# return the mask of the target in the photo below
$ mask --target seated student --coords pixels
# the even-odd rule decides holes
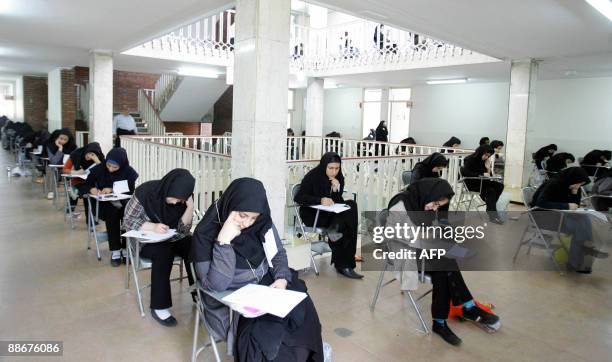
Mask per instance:
[[[440,172],[448,166],[448,160],[440,153],[435,152],[423,160],[417,163],[414,167],[412,171],[412,175],[411,182],[417,181],[423,178],[436,178],[440,177]]]
[[[260,181],[250,178],[241,178],[233,181],[218,200],[206,212],[204,218],[195,229],[193,240],[192,255],[197,276],[204,288],[219,292],[241,288],[248,284],[268,285],[274,288],[287,289],[303,292],[307,291],[305,283],[297,278],[297,273],[289,269],[286,252],[272,221],[265,189]],[[255,318],[238,317],[231,322],[228,309],[212,298],[204,296],[205,312],[215,338],[236,342],[228,344],[228,351],[233,352],[236,361],[323,361],[323,355],[320,322],[312,300],[308,297],[299,304],[283,319],[268,314]],[[268,255],[263,244],[275,245],[276,253]]]
[[[494,151],[493,156],[488,159],[489,164],[489,168],[492,172],[492,176],[503,176],[504,164],[505,161],[501,155],[504,145],[503,141],[497,140],[493,140],[490,144]]]
[[[63,173],[70,174],[78,174],[83,175],[87,173],[89,169],[103,162],[104,158],[99,142],[92,142],[83,147],[77,149],[71,153],[69,159],[64,166]],[[73,211],[77,204],[79,198],[88,193],[90,188],[88,188],[85,180],[75,177],[70,179],[71,188],[75,190],[75,197],[70,199],[70,203]],[[89,217],[88,208],[88,203],[84,201],[85,213],[87,222]]]
[[[89,193],[93,195],[113,193],[113,183],[121,181],[127,181],[130,193],[133,193],[135,186],[135,182],[138,177],[138,173],[130,166],[126,151],[122,148],[116,147],[107,153],[105,164],[100,164],[92,168],[86,180],[86,184],[89,189]],[[125,248],[125,241],[121,236],[120,222],[123,217],[126,200],[112,202],[100,202],[99,215],[105,222],[108,235],[109,244],[109,248],[112,254],[110,263],[114,267],[119,267],[123,259],[124,262],[127,255]]]
[[[413,152],[413,147],[409,147],[405,146],[401,145],[403,146],[398,146],[396,149],[396,154],[405,155],[405,154],[409,154]],[[400,141],[401,144],[406,144],[413,145],[417,143],[413,137],[408,137]]]
[[[503,223],[497,214],[496,204],[504,189],[504,185],[500,182],[487,179],[468,179],[464,181],[469,191],[480,192],[481,198],[486,202],[486,209],[489,215],[490,221],[496,223]],[[466,157],[461,171],[462,176],[468,178],[477,177],[487,177],[491,176],[491,171],[488,167],[487,160],[495,153],[490,145],[485,145],[477,148],[474,153]]]
[[[599,211],[608,212],[612,207],[612,170],[608,169],[599,175],[593,186],[592,191],[592,203],[595,210]],[[602,196],[604,197],[597,197]]]
[[[599,172],[604,171],[599,168],[607,167],[609,162],[612,157],[612,152],[608,150],[592,150],[586,154],[581,162],[581,165],[585,170],[589,176],[596,176]]]
[[[537,152],[533,154],[533,159],[538,170],[543,170],[544,166],[542,162],[547,160],[554,155],[554,154],[557,150],[557,146],[554,144],[550,144],[550,145],[540,148]]]
[[[575,210],[579,207],[581,200],[580,188],[591,182],[585,170],[579,167],[571,167],[563,170],[541,185],[534,194],[531,206],[547,209],[570,210]],[[604,258],[609,255],[586,245],[593,241],[593,234],[590,219],[585,214],[564,214],[561,231],[572,236],[568,262],[570,267],[578,273],[591,273],[592,258],[585,258],[585,255],[597,258]],[[561,214],[542,211],[534,212],[534,216],[539,227],[548,230],[558,230]]]
[[[195,184],[195,179],[186,169],[173,169],[160,180],[148,181],[136,188],[134,195],[127,204],[123,221],[123,225],[126,230],[137,230],[164,233],[171,229],[175,229],[178,233],[166,241],[145,244],[139,254],[152,261],[151,282],[151,312],[154,319],[164,326],[172,327],[177,325],[177,321],[171,314],[169,310],[172,306],[170,278],[175,255],[181,256],[185,262],[189,284],[193,285],[194,281],[189,264],[189,254],[191,249],[192,239],[190,232],[193,219],[194,204],[193,195]]]
[[[329,228],[328,236],[330,240],[329,244],[332,251],[331,263],[335,266],[337,272],[349,278],[360,279],[364,277],[354,271],[357,240],[358,214],[357,204],[351,200],[344,200],[342,195],[344,190],[344,178],[341,168],[341,158],[337,153],[327,152],[322,157],[319,165],[307,173],[301,183],[301,187],[294,200],[297,203],[302,205],[299,210],[300,216],[305,225],[313,226],[317,210],[306,205],[322,205],[329,206],[335,203],[345,203],[351,208],[340,213],[320,211],[317,221],[317,226]]]
[[[479,146],[488,145],[490,144],[490,139],[487,137],[482,137],[479,141]]]
[[[64,128],[60,130],[54,131],[52,137],[48,141],[46,146],[47,156],[49,159],[49,164],[54,165],[63,165],[63,161],[64,155],[70,155],[76,148],[73,136],[71,132],[68,128]]]
[[[456,148],[460,147],[461,143],[461,140],[454,136],[452,137],[441,146],[445,147]],[[453,150],[448,150],[448,153],[453,153]],[[444,151],[446,150],[442,150],[442,153],[446,152]]]
[[[464,318],[487,325],[493,325],[499,322],[499,317],[484,310],[476,303],[464,281],[456,261],[448,258],[426,260],[425,271],[431,276],[433,286],[431,312],[433,321],[431,330],[450,344],[457,345],[461,344],[461,339],[453,333],[446,323],[449,315],[451,303],[456,306],[462,305]],[[446,180],[434,178],[424,178],[411,184],[406,190],[394,196],[391,200],[388,207],[390,212],[387,222],[387,226],[394,226],[398,224],[411,226],[431,226],[436,216],[436,211],[449,203],[454,194],[451,186]],[[404,265],[403,270],[396,270],[403,273],[401,290],[417,290],[418,282],[415,265]],[[392,249],[406,249],[405,242],[390,240],[388,245]],[[427,240],[411,240],[409,247],[427,248]],[[407,217],[399,216],[407,212]],[[405,264],[415,261],[408,260]]]
[[[555,174],[568,167],[575,162],[575,157],[571,153],[561,152],[551,157],[546,163],[546,170],[550,175]]]

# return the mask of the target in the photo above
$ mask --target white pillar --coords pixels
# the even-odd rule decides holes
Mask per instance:
[[[515,191],[512,196],[514,200],[520,201],[520,194],[518,190],[525,185],[529,175],[529,170],[531,155],[527,154],[526,150],[529,119],[532,117],[535,110],[535,88],[537,80],[537,74],[538,64],[533,60],[526,61],[514,61],[511,65],[510,83],[509,110],[507,128],[507,143],[505,151],[506,156],[505,165],[505,185]]]
[[[62,108],[61,69],[57,68],[49,72],[47,80],[48,90],[48,108],[47,112],[48,124],[48,131],[53,132],[54,130],[62,128]]]
[[[324,101],[324,80],[321,78],[309,78],[306,94],[306,105],[305,116],[306,120],[305,125],[306,136],[315,136],[319,137],[323,136]]]
[[[112,120],[113,116],[113,59],[111,51],[93,50],[90,54],[89,81],[90,86],[89,115],[89,141],[99,142],[104,153],[112,149],[113,139]]]
[[[382,88],[381,95],[380,121],[386,121],[387,128],[390,129],[389,110],[390,105],[389,100],[389,88]]]
[[[265,186],[274,222],[281,236],[284,236],[284,217],[286,205],[287,174],[286,157],[286,124],[288,108],[287,92],[288,88],[289,62],[288,58],[289,40],[290,0],[238,0],[236,7],[236,46],[234,64],[233,114],[232,131],[232,178],[253,177],[263,182]]]

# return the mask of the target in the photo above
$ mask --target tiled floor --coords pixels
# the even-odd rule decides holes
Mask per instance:
[[[379,273],[368,272],[364,281],[353,281],[338,276],[327,264],[328,259],[319,260],[323,272],[318,277],[311,273],[304,275],[323,325],[324,340],[332,346],[335,362],[393,361],[608,361],[612,352],[612,280],[610,273],[597,272],[590,276],[570,275],[561,276],[552,272],[470,272],[464,274],[472,291],[479,299],[495,303],[504,326],[497,334],[488,334],[470,324],[452,321],[451,326],[465,342],[460,348],[450,347],[437,337],[423,335],[417,331],[417,321],[407,297],[401,295],[394,284],[383,290],[375,311],[371,312],[368,307]],[[174,313],[180,325],[172,329],[160,327],[149,315],[140,318],[133,290],[124,289],[125,268],[110,268],[106,251],[102,262],[98,262],[93,251],[85,248],[86,235],[84,222],[80,221],[74,231],[64,223],[61,212],[53,210],[50,201],[44,199],[39,186],[33,186],[28,179],[13,179],[10,184],[4,172],[0,181],[0,340],[21,339],[64,340],[64,361],[186,361],[190,359],[194,312],[186,284],[173,287]],[[0,151],[2,171],[10,159],[6,151]],[[426,297],[422,306],[427,319],[430,298]],[[209,355],[200,360],[211,360]],[[145,292],[145,305],[149,298]]]

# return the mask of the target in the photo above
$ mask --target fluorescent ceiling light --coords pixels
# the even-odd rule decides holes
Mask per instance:
[[[612,21],[612,1],[608,0],[584,0],[588,3],[611,21]]]
[[[430,85],[445,84],[458,84],[465,83],[467,82],[467,78],[458,78],[460,79],[456,79],[436,80],[431,80],[425,82]]]
[[[180,75],[185,76],[189,76],[209,78],[218,78],[220,74],[218,71],[210,69],[202,68],[179,68],[177,72]]]

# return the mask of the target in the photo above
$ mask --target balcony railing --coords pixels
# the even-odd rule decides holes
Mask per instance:
[[[317,29],[306,27],[292,23],[290,30],[289,55],[291,68],[295,71],[303,71],[308,76],[320,76],[453,65],[489,62],[494,62],[499,60],[424,35],[365,20],[358,20],[353,22]],[[226,10],[177,29],[169,33],[129,50],[125,54],[225,66],[232,66],[233,56],[235,32],[234,20],[236,15],[234,10]]]
[[[174,168],[187,168],[196,177],[197,183],[196,191],[197,207],[204,211],[210,204],[229,183],[231,179],[231,156],[228,155],[229,149],[223,147],[230,141],[225,137],[155,137],[123,136],[121,141],[128,153],[131,163],[140,174],[138,182],[142,183],[149,180],[158,179]],[[412,145],[413,153],[384,156],[343,157],[343,169],[346,189],[356,194],[361,210],[379,210],[387,205],[391,197],[404,188],[401,177],[403,172],[412,169],[416,163],[427,157],[428,153],[418,154],[413,151],[419,149],[427,152],[440,149],[435,147]],[[289,187],[301,181],[306,173],[319,163],[320,154],[307,159],[287,160],[287,179]],[[456,191],[459,189],[457,185],[459,170],[462,160],[471,152],[454,149],[454,153],[445,154],[450,164],[442,173],[442,178],[447,179]],[[213,145],[212,149],[206,151],[195,148],[204,145]]]

